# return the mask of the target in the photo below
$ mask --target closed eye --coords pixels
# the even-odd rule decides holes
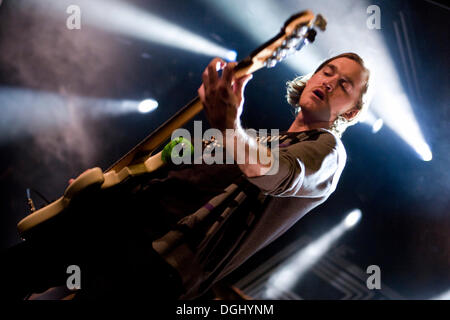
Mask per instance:
[[[348,81],[344,80],[341,80],[341,87],[345,90],[343,91],[348,92],[351,86]]]
[[[331,76],[333,72],[332,72],[333,70],[329,67],[331,66],[326,66],[326,68],[325,66],[323,70],[324,74],[324,75],[329,76]]]

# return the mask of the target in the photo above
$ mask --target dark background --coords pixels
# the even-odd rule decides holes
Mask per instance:
[[[89,26],[83,26],[81,31],[70,32],[61,27],[67,15],[17,9],[11,0],[0,5],[0,87],[14,87],[88,97],[140,100],[151,96],[159,101],[159,109],[149,114],[128,113],[120,115],[104,114],[100,117],[90,117],[82,110],[70,110],[67,122],[57,122],[35,127],[38,118],[27,119],[27,110],[18,105],[14,108],[25,124],[21,127],[14,127],[14,123],[2,121],[2,137],[0,141],[0,189],[1,248],[6,248],[20,241],[15,226],[27,213],[25,189],[30,186],[53,200],[61,195],[69,178],[74,177],[89,167],[99,166],[105,169],[193,97],[201,81],[201,73],[212,57],[189,52],[106,32]],[[407,87],[407,93],[414,99],[413,110],[433,153],[433,161],[421,161],[410,147],[389,128],[385,126],[375,135],[367,125],[358,125],[347,130],[343,138],[348,154],[347,164],[337,189],[327,202],[306,216],[288,233],[243,266],[238,273],[243,275],[272,254],[302,234],[318,237],[341,221],[352,208],[360,208],[363,213],[360,223],[338,241],[355,250],[353,261],[363,269],[372,264],[380,265],[384,282],[405,298],[426,299],[448,291],[450,286],[450,221],[449,210],[450,180],[448,160],[450,155],[449,103],[449,9],[440,1],[399,1],[373,1],[369,4],[379,4],[383,16],[381,32],[396,66],[400,65],[400,56],[394,35],[393,24],[401,11],[407,22],[420,83],[419,92]],[[201,1],[142,1],[127,1],[225,47],[236,49],[240,60],[260,44],[248,38],[217,10]],[[293,119],[292,111],[285,101],[285,82],[296,75],[284,64],[275,69],[259,71],[247,87],[246,106],[242,119],[246,127],[287,129]],[[397,67],[402,84],[406,82],[402,69]],[[0,105],[4,112],[8,106]]]

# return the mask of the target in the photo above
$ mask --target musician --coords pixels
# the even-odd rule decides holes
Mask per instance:
[[[250,256],[277,238],[309,211],[326,200],[335,189],[346,160],[346,153],[340,137],[348,126],[356,123],[364,107],[363,98],[368,89],[369,72],[360,57],[353,53],[344,53],[322,63],[311,76],[299,77],[288,83],[287,96],[288,102],[297,110],[297,116],[287,131],[288,137],[280,141],[279,155],[268,164],[255,163],[258,159],[251,159],[251,155],[257,155],[259,151],[250,149],[266,148],[245,133],[240,123],[240,117],[244,103],[244,89],[251,76],[246,76],[233,81],[233,70],[235,63],[226,63],[219,59],[213,59],[202,75],[203,83],[198,92],[211,127],[220,129],[223,133],[226,146],[230,144],[244,144],[248,152],[245,164],[238,164],[240,171],[250,183],[250,187],[256,186],[258,196],[264,195],[259,208],[257,204],[239,203],[247,209],[236,209],[228,223],[210,242],[218,241],[213,244],[180,249],[189,259],[168,253],[167,247],[176,236],[171,234],[154,243],[156,248],[181,274],[185,285],[204,289],[239,266]],[[180,222],[192,228],[192,215]],[[223,169],[209,168],[209,172],[217,172],[218,177]],[[220,77],[216,70],[217,63],[224,70]],[[271,171],[274,161],[278,161],[276,174]],[[197,289],[191,289],[183,297],[194,295]],[[205,252],[187,254],[191,248]],[[231,148],[234,158],[237,158],[237,148]],[[246,191],[248,197],[252,197],[252,189]],[[226,134],[226,129],[232,129],[232,134]],[[188,270],[186,261],[192,261]],[[198,260],[200,265],[192,267]],[[263,152],[271,153],[270,148]]]
[[[71,230],[78,230],[77,236],[90,240],[43,242],[52,249],[21,248],[29,255],[38,252],[46,257],[36,264],[37,254],[21,264],[33,264],[37,270],[26,278],[28,282],[37,277],[43,278],[43,270],[54,270],[68,263],[80,264],[86,277],[79,295],[89,298],[168,298],[192,299],[201,296],[215,283],[229,274],[255,253],[279,237],[308,212],[325,201],[335,189],[346,161],[346,153],[340,137],[348,126],[356,123],[365,106],[363,99],[368,89],[369,72],[360,57],[353,53],[345,53],[329,59],[320,65],[312,75],[298,77],[288,83],[287,100],[296,110],[296,117],[286,132],[280,132],[278,149],[271,149],[247,134],[240,124],[240,117],[244,103],[244,90],[251,76],[234,79],[234,63],[227,63],[217,58],[211,61],[202,74],[203,84],[197,89],[209,124],[223,133],[225,152],[236,159],[238,150],[229,146],[243,144],[247,152],[243,163],[236,164],[188,165],[172,166],[150,177],[144,177],[133,183],[133,191],[127,196],[121,195],[122,187],[114,188],[91,201],[89,217],[103,217],[96,220],[100,228],[94,228],[91,220],[79,222]],[[270,161],[263,164],[257,156],[261,150],[269,156]],[[65,277],[53,277],[52,286]],[[33,281],[41,287],[46,287],[41,281]],[[12,273],[16,270],[10,267],[6,272]],[[28,284],[28,290],[37,289]]]

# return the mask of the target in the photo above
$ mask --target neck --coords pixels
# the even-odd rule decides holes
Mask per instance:
[[[299,132],[311,130],[319,128],[323,128],[328,129],[330,128],[333,122],[321,121],[308,121],[304,116],[302,112],[300,112],[288,130],[288,132]]]

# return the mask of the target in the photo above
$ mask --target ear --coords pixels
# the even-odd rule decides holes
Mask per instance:
[[[349,120],[351,120],[357,116],[360,111],[360,110],[356,109],[358,108],[353,108],[346,112],[341,115],[342,116],[346,119]]]

